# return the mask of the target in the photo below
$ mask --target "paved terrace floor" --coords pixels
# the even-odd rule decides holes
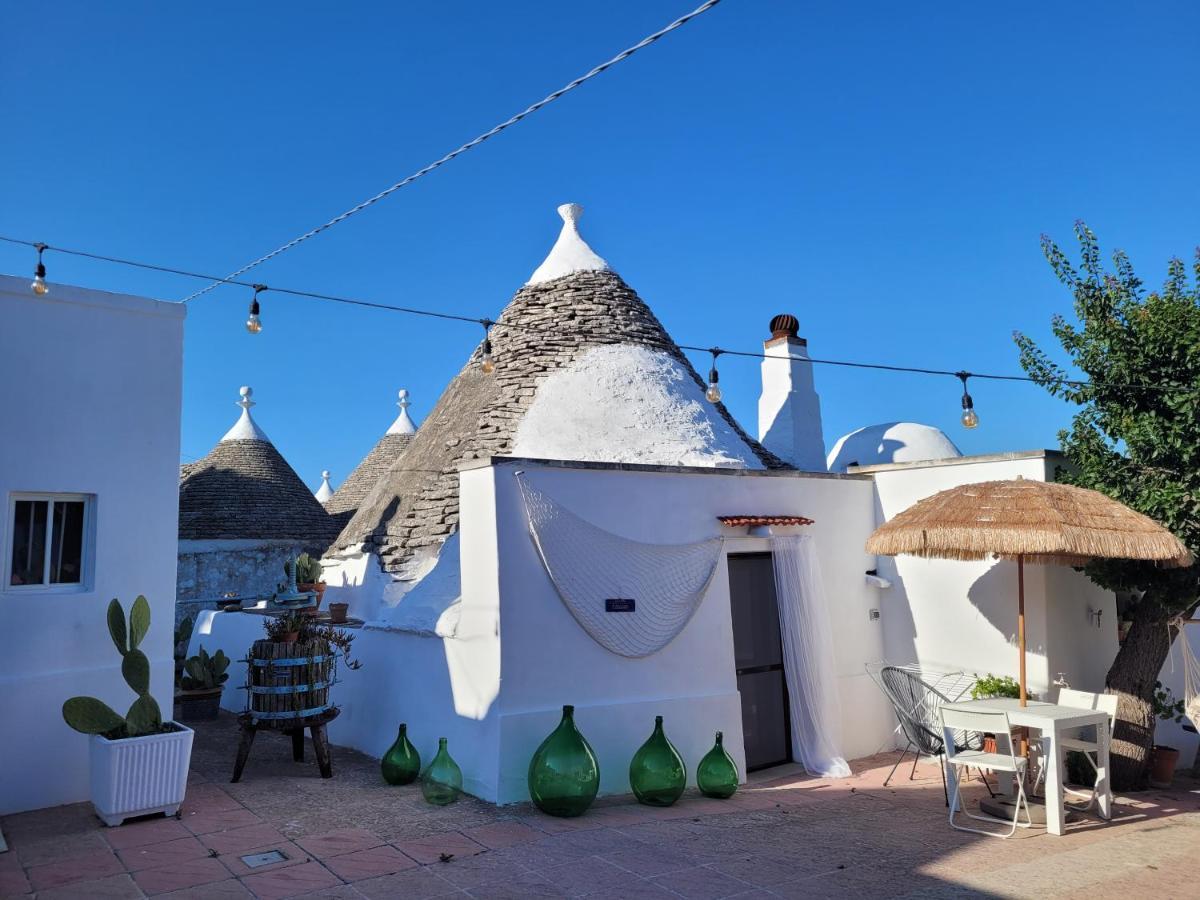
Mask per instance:
[[[322,781],[313,762],[293,763],[287,738],[261,733],[241,784],[228,784],[236,743],[236,722],[223,714],[222,721],[198,729],[188,795],[179,818],[145,820],[105,829],[84,803],[10,816],[0,823],[12,849],[0,856],[0,897],[75,898],[285,898],[580,897],[605,898],[934,897],[1123,897],[1153,893],[1160,898],[1200,897],[1195,861],[1200,842],[1200,783],[1181,778],[1172,791],[1156,791],[1121,800],[1113,823],[1084,820],[1061,839],[1027,830],[1006,841],[954,832],[947,826],[938,771],[925,764],[910,783],[905,765],[891,788],[881,787],[895,754],[856,761],[854,778],[837,781],[811,779],[794,770],[771,770],[724,802],[692,795],[665,811],[639,806],[629,798],[604,798],[579,820],[552,819],[525,805],[498,808],[468,797],[446,808],[424,804],[418,786],[390,787],[381,782],[376,761],[350,750],[334,748],[335,778]],[[288,860],[252,872],[238,857],[275,848]]]

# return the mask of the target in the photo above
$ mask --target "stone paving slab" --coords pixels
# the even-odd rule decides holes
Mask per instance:
[[[1120,898],[1147,892],[1163,898],[1200,896],[1192,870],[1200,836],[1200,783],[1181,777],[1171,791],[1152,791],[1121,799],[1112,824],[1087,817],[1059,839],[1031,829],[1005,841],[950,830],[937,768],[921,764],[913,781],[902,772],[889,788],[882,787],[895,753],[852,762],[853,777],[838,781],[808,778],[795,765],[758,773],[727,802],[689,794],[668,810],[639,806],[629,797],[602,798],[580,819],[547,818],[529,804],[498,808],[468,796],[446,808],[428,806],[416,785],[395,788],[382,783],[376,759],[334,747],[334,780],[321,780],[314,764],[292,762],[290,739],[264,732],[241,784],[227,783],[237,742],[235,720],[224,717],[197,729],[187,799],[178,818],[150,818],[115,828],[104,828],[86,803],[15,815],[0,821],[12,850],[0,855],[0,898],[167,898],[179,900],[420,898],[699,898],[1023,897]],[[249,869],[238,857],[275,848],[288,858],[265,868]],[[972,803],[986,795],[973,783]]]

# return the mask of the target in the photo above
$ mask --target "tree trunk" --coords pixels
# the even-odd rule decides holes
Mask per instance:
[[[1153,709],[1154,686],[1170,649],[1170,638],[1166,623],[1171,614],[1148,592],[1134,607],[1132,625],[1107,674],[1106,686],[1119,695],[1117,718],[1112,739],[1110,760],[1113,788],[1118,791],[1145,790],[1156,721]]]

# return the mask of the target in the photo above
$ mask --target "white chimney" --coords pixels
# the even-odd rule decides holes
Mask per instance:
[[[766,356],[762,362],[762,391],[759,402],[758,437],[763,446],[798,469],[810,471],[826,471],[826,458],[822,429],[819,398],[815,388],[806,341],[798,336],[798,321],[793,315],[777,315],[770,323],[772,337],[763,343]]]

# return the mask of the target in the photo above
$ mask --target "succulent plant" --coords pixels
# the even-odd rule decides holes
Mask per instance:
[[[112,600],[106,612],[109,634],[122,658],[121,671],[127,683],[137,696],[124,717],[98,699],[82,696],[72,697],[63,704],[62,713],[67,725],[85,734],[101,734],[113,739],[141,736],[161,732],[162,716],[157,703],[150,694],[150,662],[138,647],[148,631],[150,624],[150,607],[144,596],[138,596],[131,607],[127,626],[123,608],[117,599]]]
[[[306,553],[302,553],[295,559],[295,568],[296,580],[298,584],[314,584],[320,582],[322,567],[319,561],[311,557]]]
[[[193,690],[212,690],[223,684],[229,677],[226,671],[231,663],[229,659],[220,648],[214,655],[210,656],[201,644],[198,654],[186,660],[184,667],[185,673],[181,682],[181,688],[186,691]]]

